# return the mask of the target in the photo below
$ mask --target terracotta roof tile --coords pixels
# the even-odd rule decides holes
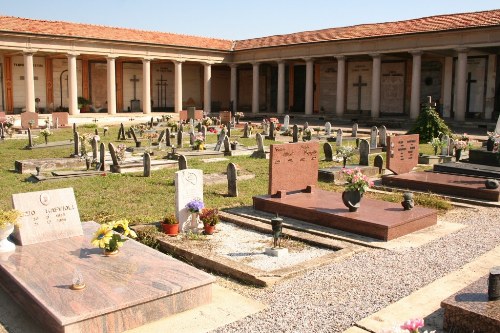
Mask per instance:
[[[228,51],[232,50],[233,42],[229,40],[202,37],[168,33],[121,28],[59,21],[54,21],[38,20],[5,16],[0,16],[0,31],[40,34],[55,36],[64,36],[95,39],[157,44],[208,49],[217,50]]]
[[[395,35],[421,33],[462,29],[466,29],[500,25],[500,10],[487,11],[447,15],[441,15],[401,21],[371,24],[365,24],[347,27],[333,28],[280,35],[236,41],[234,51],[241,50],[280,46],[327,41],[345,40],[365,38],[381,37]]]

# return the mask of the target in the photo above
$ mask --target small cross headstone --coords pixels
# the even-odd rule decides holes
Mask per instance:
[[[298,130],[298,127],[295,123],[293,126],[292,135],[292,139],[293,143],[299,142],[298,141],[299,134]]]
[[[442,141],[443,145],[441,148],[441,155],[448,156],[449,154],[449,141],[450,139],[448,135],[443,135],[442,139],[441,137],[441,143]]]
[[[358,128],[358,124],[356,123],[354,123],[352,127],[352,130],[351,137],[357,137]]]
[[[179,130],[177,134],[177,144],[178,148],[182,148],[183,146],[183,140],[184,132],[181,130]]]
[[[97,151],[99,143],[98,136],[94,136],[92,139],[91,143],[92,147],[92,157],[95,162],[97,159]]]
[[[111,143],[108,143],[108,147],[112,160],[113,165],[115,166],[119,165],[118,160],[116,153],[116,149],[113,143],[109,142]]]
[[[184,170],[188,168],[188,166],[186,156],[181,154],[178,158],[178,166],[179,170]]]
[[[289,115],[285,115],[284,120],[283,130],[286,131],[288,130],[290,122],[290,118]]]
[[[382,174],[383,168],[384,160],[382,156],[383,155],[376,155],[374,159],[374,167],[377,167],[379,171],[378,170],[379,174]]]
[[[103,142],[101,142],[100,147],[100,171],[104,171],[106,170],[105,159],[105,146]]]
[[[80,139],[79,134],[78,132],[74,132],[74,156],[80,156]]]
[[[264,145],[263,136],[259,133],[256,134],[257,147],[257,151],[260,152],[264,152]]]
[[[238,197],[237,180],[237,172],[236,165],[233,163],[229,163],[227,167],[227,171],[228,189],[228,197]]]
[[[149,153],[147,152],[145,152],[143,156],[144,176],[145,177],[150,177],[151,175],[151,158]]]
[[[200,131],[204,139],[206,139],[207,127],[203,125],[202,124]]]
[[[376,126],[374,126],[371,128],[370,139],[370,148],[372,149],[377,148],[377,140],[378,130]]]
[[[31,129],[28,128],[27,130],[28,134],[28,147],[33,147],[33,141],[32,136]]]
[[[244,125],[243,138],[248,138],[250,137],[250,133],[249,128],[250,126],[248,122],[247,121]]]
[[[134,142],[136,142],[137,144],[138,141],[134,128],[131,127],[130,130],[130,132],[134,140]]]
[[[343,132],[342,128],[339,128],[337,132],[336,141],[337,148],[338,147],[342,146],[343,142],[342,143],[343,139]]]
[[[270,126],[268,138],[270,140],[275,140],[275,124],[276,123],[272,122],[271,121]]]
[[[171,146],[171,133],[170,128],[166,128],[165,131],[165,145],[167,146]]]
[[[359,145],[359,152],[360,156],[359,163],[361,165],[368,166],[369,164],[370,144],[367,139],[361,139]]]
[[[333,161],[333,152],[331,144],[327,142],[325,142],[323,146],[325,158],[325,161]]]
[[[123,123],[122,124],[121,122],[119,131],[118,136],[118,140],[125,140],[125,131]]]
[[[95,131],[95,135],[99,135],[98,128],[96,128]]]
[[[330,122],[326,122],[325,125],[325,134],[328,136],[332,135],[331,134],[331,124]]]
[[[381,125],[379,131],[379,146],[382,147],[386,147],[387,145],[387,130],[385,126],[383,125]]]
[[[226,135],[223,140],[224,148],[224,152],[226,153],[230,153],[231,149],[230,148],[230,144],[229,137]]]

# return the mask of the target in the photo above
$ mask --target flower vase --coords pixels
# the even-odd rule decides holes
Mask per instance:
[[[8,225],[4,226],[4,228],[0,228],[0,253],[11,252],[15,250],[15,244],[11,242],[8,238],[10,234],[14,231],[14,227],[13,223]]]
[[[236,150],[237,148],[237,144],[230,143],[232,144],[230,144],[231,146],[231,150]]]
[[[358,191],[344,191],[342,194],[342,200],[345,206],[349,208],[349,212],[356,212],[359,207],[360,207],[360,203],[362,196],[362,194]]]
[[[205,234],[210,235],[212,235],[214,233],[215,229],[215,225],[205,224],[204,225],[204,230]]]
[[[346,166],[347,161],[347,157],[343,157],[343,168],[347,167]]]
[[[162,223],[162,228],[164,233],[169,236],[175,236],[178,234],[179,230],[179,225],[178,223],[174,224],[170,224]]]
[[[119,251],[118,249],[112,250],[104,249],[104,255],[107,256],[113,256],[117,255]]]
[[[457,163],[460,160],[462,152],[462,149],[455,149],[455,157]]]
[[[493,151],[495,143],[495,140],[490,138],[489,138],[486,143],[487,152],[488,151]]]

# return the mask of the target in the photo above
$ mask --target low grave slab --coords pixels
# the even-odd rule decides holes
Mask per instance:
[[[110,171],[114,173],[119,173],[138,172],[143,171],[144,166],[142,160],[137,162],[125,162],[121,164],[116,165],[110,164]],[[151,170],[158,170],[168,168],[172,168],[177,167],[178,164],[177,161],[171,160],[167,160],[161,159],[163,160],[151,160]]]
[[[318,179],[322,181],[330,182],[337,181],[343,181],[345,178],[341,171],[344,168],[340,166],[334,166],[336,167],[323,168],[318,170]],[[377,167],[366,166],[354,165],[346,165],[346,169],[352,169],[359,168],[363,174],[369,177],[377,177],[379,170]]]
[[[341,198],[341,193],[332,192],[315,189],[310,193],[299,192],[287,195],[281,198],[275,198],[270,195],[253,196],[253,204],[255,209],[290,217],[316,224],[346,231],[386,241],[394,239],[410,233],[437,224],[437,210],[419,207],[404,212],[403,207],[399,204],[365,198],[361,202],[361,208],[356,212],[350,212],[344,205]]]
[[[26,146],[26,149],[31,149],[29,150],[38,149],[49,148],[62,147],[75,145],[73,144],[75,143],[69,140],[65,140],[67,141],[60,141],[48,142],[47,144],[43,143],[39,144],[36,144],[32,146]]]
[[[470,176],[451,174],[424,172],[414,172],[405,174],[382,176],[382,183],[383,185],[407,189],[417,190],[426,192],[430,191],[434,193],[466,197],[466,198],[479,199],[498,202],[500,195],[500,188],[494,189],[486,189],[485,184],[485,179]]]
[[[44,327],[51,332],[122,332],[201,305],[210,303],[212,298],[212,285],[215,279],[210,275],[134,241],[127,241],[116,257],[106,257],[102,255],[102,250],[91,246],[90,241],[99,225],[93,222],[83,223],[84,235],[38,244],[17,247],[14,253],[0,258],[0,284],[4,290]],[[86,289],[79,291],[69,289],[76,269],[80,272],[86,284]]]
[[[493,332],[500,332],[500,300],[492,301],[488,301],[488,276],[485,276],[463,289],[447,298],[441,302],[441,306],[444,310],[444,316],[443,327],[445,331],[456,332],[476,332],[480,333]]]
[[[446,163],[438,164],[434,165],[433,170],[435,172],[439,172],[459,174],[467,175],[471,176],[480,177],[493,178],[500,179],[500,167],[469,163],[459,163],[452,162],[450,163]]]
[[[484,148],[480,148],[478,149],[473,149],[469,150],[469,158],[468,160],[470,163],[487,165],[494,166],[500,166],[500,161],[498,157],[499,156],[498,152],[488,151]]]
[[[450,162],[455,158],[451,156],[441,155],[419,155],[418,160],[418,164],[437,165],[435,164],[446,163]]]
[[[15,161],[14,166],[16,172],[24,174],[25,173],[31,173],[36,172],[36,167],[40,166],[42,171],[50,171],[60,169],[71,169],[86,168],[86,163],[84,159],[78,158],[48,158],[44,159],[35,159],[21,160]]]

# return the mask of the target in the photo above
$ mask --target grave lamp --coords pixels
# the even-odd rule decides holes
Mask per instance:
[[[500,298],[500,266],[496,266],[491,269],[490,272],[488,280],[488,300],[491,301],[499,300]]]
[[[282,229],[283,219],[278,216],[277,212],[275,217],[271,219],[271,223],[273,234],[273,248],[280,247],[281,247],[281,241]]]
[[[86,286],[82,275],[80,271],[77,268],[74,272],[72,282],[72,286],[71,284],[70,289],[75,290],[81,290],[85,289]]]

